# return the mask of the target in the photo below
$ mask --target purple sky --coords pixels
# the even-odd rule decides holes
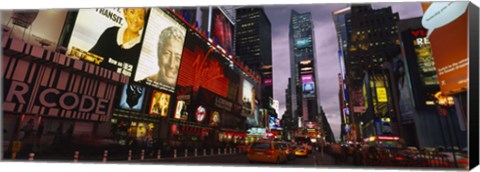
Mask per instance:
[[[332,12],[336,10],[344,8],[348,4],[329,4],[307,5],[303,4],[301,5],[283,5],[265,6],[265,11],[272,25],[272,57],[273,69],[274,99],[278,100],[280,104],[279,111],[279,116],[283,115],[285,108],[285,92],[290,74],[289,46],[288,37],[290,17],[292,9],[300,13],[311,12],[314,24],[315,40],[315,49],[317,65],[316,73],[319,80],[317,84],[319,95],[319,101],[325,112],[335,137],[339,139],[340,133],[340,117],[338,97],[338,74],[340,71],[337,54],[338,48],[336,33],[332,17]],[[376,3],[371,6],[375,9],[392,6],[392,10],[399,13],[400,19],[404,19],[421,16],[422,14],[420,3],[415,3],[405,2],[403,3]]]

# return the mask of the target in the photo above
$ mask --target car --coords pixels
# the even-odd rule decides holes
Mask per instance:
[[[276,142],[280,144],[282,150],[284,150],[286,155],[287,155],[288,160],[294,160],[296,158],[295,153],[295,147],[291,144],[287,142],[279,141],[281,142]]]
[[[308,149],[307,147],[302,145],[303,146],[298,146],[295,151],[295,156],[306,157],[308,156]]]
[[[259,141],[254,143],[248,148],[247,153],[247,158],[250,163],[258,162],[277,163],[275,164],[283,163],[287,163],[287,156],[284,150],[281,149],[281,144],[277,143],[273,141]]]

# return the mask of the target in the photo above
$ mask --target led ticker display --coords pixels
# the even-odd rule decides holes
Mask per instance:
[[[151,100],[151,104],[149,112],[150,114],[159,116],[163,117],[167,117],[169,108],[170,100],[170,95],[159,91],[154,89]]]
[[[11,34],[12,37],[18,39],[22,39],[27,43],[31,45],[40,46],[50,51],[55,51],[58,43],[67,14],[67,10],[57,9],[51,9],[47,10],[36,10],[20,11],[21,10],[10,11],[2,10],[1,21],[4,32],[5,33]],[[23,29],[25,25],[29,29]]]
[[[183,87],[187,86],[192,87],[194,92],[197,92],[201,86],[202,87],[215,93],[223,97],[227,97],[230,80],[226,75],[227,63],[219,53],[215,51],[213,47],[210,47],[204,39],[194,32],[190,31],[187,34],[178,80],[178,85]]]
[[[212,39],[222,47],[225,51],[229,52],[229,54],[233,52],[233,30],[234,26],[233,25],[227,18],[225,14],[223,14],[221,10],[217,8],[215,8],[212,13],[212,17],[211,34]]]
[[[120,108],[128,110],[135,110],[140,111],[142,107],[143,103],[143,100],[145,96],[145,88],[141,86],[134,84],[125,84],[123,88],[120,104]]]
[[[177,80],[183,49],[186,31],[186,28],[168,13],[158,8],[152,8],[150,14],[148,21],[148,25],[146,28],[145,36],[134,80],[137,81],[142,81],[146,84],[165,91],[174,92]]]
[[[79,59],[93,63],[127,76],[131,76],[135,69],[141,49],[142,39],[146,21],[148,10],[144,8],[100,8],[98,9],[80,9],[78,13],[68,46],[67,55]]]

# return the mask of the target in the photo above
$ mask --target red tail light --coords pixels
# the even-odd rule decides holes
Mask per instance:
[[[275,151],[274,149],[269,149],[265,151],[266,154],[273,155]]]
[[[403,157],[395,157],[395,160],[400,161],[402,161],[406,159]]]
[[[246,151],[248,153],[252,152],[252,148],[248,147]]]
[[[467,164],[468,163],[468,159],[460,159],[459,158],[458,163]]]

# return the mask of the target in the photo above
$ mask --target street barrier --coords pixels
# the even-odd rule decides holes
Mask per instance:
[[[194,157],[197,157],[197,148],[195,148],[194,151]]]
[[[132,150],[129,150],[128,153],[128,161],[131,161],[132,157]]]
[[[188,155],[188,149],[185,149],[185,157],[189,156]]]
[[[157,160],[160,160],[161,158],[161,152],[160,148],[157,152]]]
[[[105,150],[103,156],[103,160],[101,161],[105,163],[106,161],[107,163],[108,154],[108,150]]]
[[[35,154],[34,153],[30,153],[29,156],[28,160],[31,161],[35,160],[34,159]]]
[[[75,151],[74,156],[73,162],[75,163],[78,162],[79,155],[79,151]]]
[[[177,158],[177,151],[178,150],[174,149],[174,158]]]
[[[144,156],[145,150],[143,148],[141,151],[141,155],[140,159],[143,161],[144,160]]]
[[[227,154],[227,148],[224,148],[224,154]]]
[[[214,151],[213,153],[213,148],[211,148],[210,151],[210,155],[213,155]]]
[[[206,156],[206,149],[203,149],[203,156]]]
[[[218,148],[218,153],[216,154],[221,155],[221,150],[222,149]]]

